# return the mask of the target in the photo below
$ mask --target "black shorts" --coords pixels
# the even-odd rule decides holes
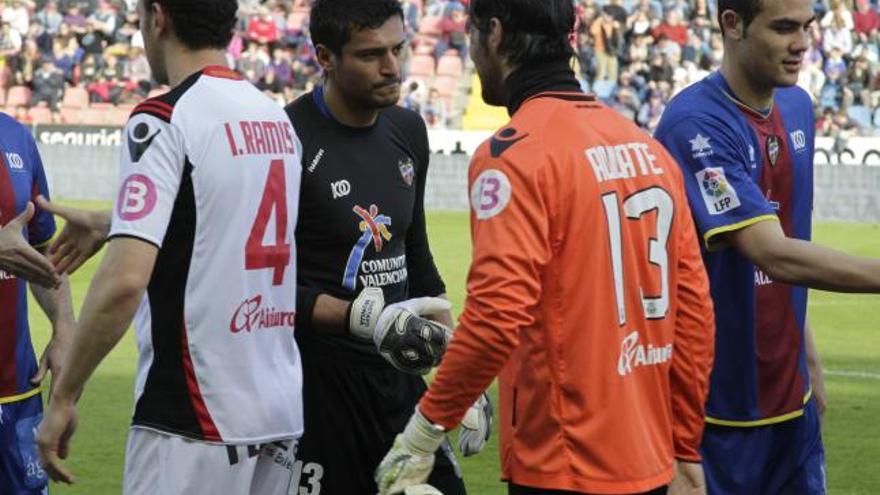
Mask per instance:
[[[299,338],[303,369],[303,396],[305,432],[299,443],[297,458],[301,472],[298,485],[309,495],[374,495],[378,490],[373,478],[374,471],[393,443],[395,436],[403,430],[426,386],[422,377],[401,373],[377,356],[357,356],[349,351],[333,349],[321,342]],[[448,441],[437,451],[434,468],[428,482],[446,495],[466,495],[460,472]]]

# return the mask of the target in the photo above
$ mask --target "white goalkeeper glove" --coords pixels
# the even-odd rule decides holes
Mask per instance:
[[[389,495],[401,493],[410,493],[405,491],[409,487],[414,491],[418,485],[424,485],[432,470],[434,463],[434,453],[441,445],[445,438],[444,428],[430,423],[417,408],[403,432],[396,437],[394,443],[377,468],[374,475],[379,491],[379,495]]]
[[[459,450],[463,456],[467,457],[481,452],[491,435],[493,416],[493,409],[491,401],[487,393],[483,392],[474,404],[467,411],[461,423],[458,439],[458,444]]]
[[[380,316],[385,306],[384,296],[381,288],[372,287],[368,287],[363,289],[360,293],[350,304],[348,308],[346,321],[348,322],[349,331],[356,337],[363,340],[372,341],[376,326]]]

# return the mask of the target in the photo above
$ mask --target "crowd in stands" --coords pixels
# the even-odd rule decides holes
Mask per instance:
[[[162,90],[152,80],[135,9],[136,0],[0,0],[0,108],[24,121],[98,124],[123,122],[135,103]],[[576,68],[584,87],[648,130],[654,130],[667,102],[676,92],[718,68],[723,47],[713,2],[706,0],[575,0],[578,19],[572,40],[578,54]],[[806,55],[800,83],[815,100],[819,135],[839,136],[870,135],[880,128],[880,31],[877,0],[821,0],[814,3],[817,19],[810,30],[814,42]],[[321,78],[309,37],[310,0],[240,0],[240,22],[228,51],[229,64],[283,105],[313,87]],[[468,71],[466,23],[467,0],[402,0],[410,44],[403,61],[405,80],[401,104],[421,113],[429,127],[447,127],[461,106],[455,97]]]
[[[686,86],[701,79],[719,66],[723,50],[723,41],[717,25],[716,3],[702,0],[578,0],[577,48],[580,73],[585,86],[622,113],[634,119],[644,128],[654,130],[669,99]],[[821,0],[813,3],[817,21],[810,26],[811,47],[806,54],[799,85],[810,93],[815,103],[818,135],[845,137],[874,134],[880,127],[880,51],[880,23],[877,0]]]

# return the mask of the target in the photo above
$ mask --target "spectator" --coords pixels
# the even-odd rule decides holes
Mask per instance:
[[[827,28],[837,21],[837,22],[843,22],[841,27],[847,30],[853,30],[854,22],[852,14],[843,2],[842,0],[830,0],[831,9],[822,17],[820,24],[822,28]]]
[[[49,34],[53,35],[57,35],[65,18],[58,12],[57,5],[53,0],[46,3],[43,9],[36,14],[35,19],[38,22],[44,27]]]
[[[87,18],[81,14],[81,11],[78,5],[73,5],[68,9],[64,19],[64,24],[70,27],[72,32],[78,35],[83,35],[87,32],[88,22]]]
[[[34,74],[33,81],[33,90],[30,102],[30,106],[34,106],[39,103],[46,102],[53,112],[57,112],[58,108],[63,92],[65,83],[64,74],[54,65],[52,60],[48,58],[43,58],[39,68]]]
[[[659,91],[653,91],[648,94],[648,99],[640,108],[636,119],[638,124],[653,133],[656,129],[658,125],[663,112],[666,107],[662,95]]]
[[[266,69],[268,61],[265,59],[260,47],[257,43],[250,43],[245,53],[244,52],[239,60],[237,68],[250,82],[256,83],[265,76]]]
[[[86,19],[93,25],[95,31],[102,39],[105,45],[113,40],[114,34],[116,30],[118,18],[115,8],[106,0],[99,0],[97,10]]]
[[[264,45],[272,44],[278,41],[279,37],[279,32],[278,27],[269,11],[265,6],[261,6],[258,10],[258,14],[251,19],[247,27],[247,39],[252,42]]]
[[[596,80],[616,81],[618,74],[618,52],[622,44],[622,37],[621,26],[607,9],[603,9],[590,27],[590,34],[594,43],[594,52],[596,59]]]
[[[445,102],[440,97],[439,90],[431,88],[427,98],[421,108],[421,114],[426,124],[429,129],[441,129],[446,127],[448,113]]]
[[[681,46],[686,45],[688,38],[688,29],[686,25],[682,23],[681,13],[677,10],[673,9],[667,12],[665,21],[652,30],[652,36],[658,41],[665,36],[665,37]]]
[[[822,21],[830,16],[830,20],[823,31],[823,48],[826,53],[838,48],[843,53],[849,53],[853,50],[852,27],[852,20],[851,16],[847,17],[839,9],[836,11],[830,11]],[[842,10],[847,14],[850,14],[847,10]]]
[[[880,16],[877,11],[876,7],[872,7],[867,0],[856,0],[857,9],[853,16],[854,30],[856,34],[861,42],[872,42],[876,45],[878,41],[878,32],[880,32]]]
[[[3,21],[0,24],[0,58],[7,60],[11,59],[14,66],[14,60],[22,49],[23,40],[21,34],[13,28],[9,22]]]
[[[10,4],[3,9],[0,18],[4,22],[8,23],[13,30],[17,31],[19,35],[23,36],[28,32],[30,21],[30,15],[26,6],[23,0],[12,0]]]

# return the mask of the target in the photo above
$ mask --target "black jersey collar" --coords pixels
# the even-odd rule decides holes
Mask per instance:
[[[504,83],[505,97],[509,115],[512,116],[526,100],[538,94],[547,92],[582,93],[580,85],[567,62],[550,62],[542,64],[520,67],[510,74]]]

